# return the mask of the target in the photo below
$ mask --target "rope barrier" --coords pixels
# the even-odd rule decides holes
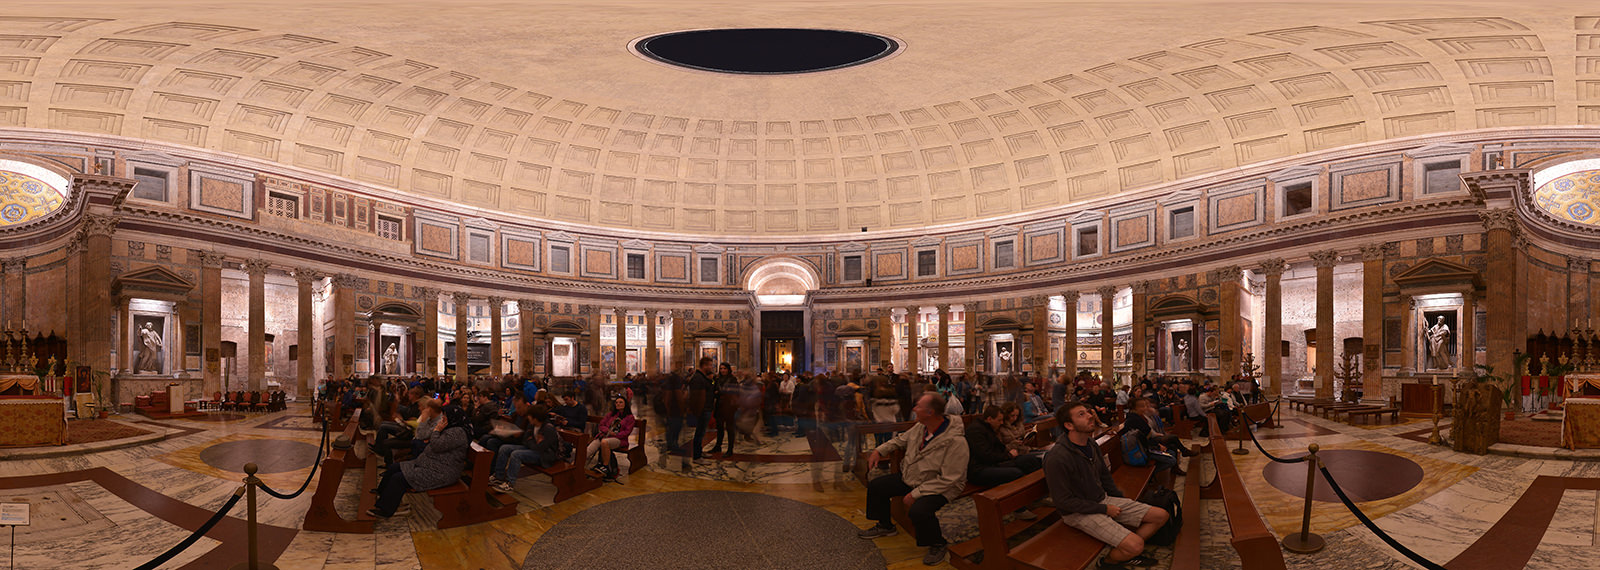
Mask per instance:
[[[260,489],[271,496],[280,499],[288,500],[296,498],[304,492],[314,478],[320,465],[329,437],[328,429],[329,425],[328,419],[325,414],[322,421],[322,432],[316,457],[312,469],[299,489],[289,494],[281,493],[271,488],[264,482],[259,485]]]
[[[1271,454],[1264,449],[1255,435],[1253,430],[1248,429],[1248,425],[1254,423],[1247,413],[1240,409],[1240,413],[1246,423],[1245,431],[1250,435],[1252,441],[1262,455],[1275,462],[1289,464],[1300,463],[1307,460],[1304,456],[1292,459],[1285,459],[1277,457]]]
[[[201,537],[210,531],[239,502],[245,491],[245,487],[241,486],[232,496],[223,507],[214,514],[211,518],[184,540],[160,555],[140,566],[135,570],[152,570],[160,566],[195,543]]]
[[[1446,570],[1444,567],[1425,558],[1401,544],[1376,525],[1350,500],[1325,466],[1319,469],[1324,478],[1341,501],[1354,516],[1369,530],[1391,547],[1417,564],[1429,570]]]

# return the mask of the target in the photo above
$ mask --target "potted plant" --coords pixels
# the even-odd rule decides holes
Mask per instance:
[[[92,374],[95,399],[98,418],[103,419],[107,418],[109,413],[108,406],[108,399],[106,395],[110,388],[111,382],[109,373],[105,371],[93,371]]]
[[[1548,396],[1552,393],[1556,392],[1556,383],[1563,381],[1564,376],[1573,372],[1577,368],[1569,363],[1563,363],[1558,362],[1547,364],[1543,372],[1545,376],[1549,378],[1550,384],[1540,387],[1541,396]],[[1548,401],[1548,409],[1553,410],[1558,408],[1562,402],[1555,400]]]

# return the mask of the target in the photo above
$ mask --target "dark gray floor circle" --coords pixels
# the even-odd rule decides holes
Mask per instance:
[[[263,439],[259,440],[246,440],[222,443],[210,446],[200,452],[200,459],[211,467],[232,472],[243,473],[245,464],[253,462],[257,464],[259,473],[282,473],[310,467],[316,459],[318,446],[302,442],[279,440]]]
[[[822,508],[789,499],[750,493],[719,491],[684,491],[637,496],[605,503],[574,514],[547,531],[530,549],[521,568],[525,570],[634,570],[642,567],[663,570],[700,570],[714,568],[821,570],[884,570],[886,562],[873,542],[855,537],[857,530],[850,522]]]

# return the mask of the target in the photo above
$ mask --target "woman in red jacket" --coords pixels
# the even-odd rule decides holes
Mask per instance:
[[[597,461],[593,470],[601,475],[606,482],[615,481],[618,471],[615,452],[626,452],[629,446],[628,439],[634,430],[635,420],[631,411],[631,405],[625,397],[618,395],[612,399],[613,410],[601,419],[598,425],[597,431],[587,450],[587,457],[595,457]]]

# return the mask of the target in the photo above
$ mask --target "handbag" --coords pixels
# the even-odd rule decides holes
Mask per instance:
[[[1150,537],[1146,542],[1152,545],[1163,546],[1168,546],[1173,544],[1182,529],[1183,521],[1183,512],[1177,493],[1173,490],[1157,487],[1147,492],[1145,497],[1140,502],[1165,510],[1170,516],[1167,522]]]
[[[1135,430],[1130,430],[1124,432],[1120,435],[1123,451],[1125,465],[1134,466],[1143,466],[1147,465],[1149,461],[1144,448],[1140,440],[1139,433]]]

